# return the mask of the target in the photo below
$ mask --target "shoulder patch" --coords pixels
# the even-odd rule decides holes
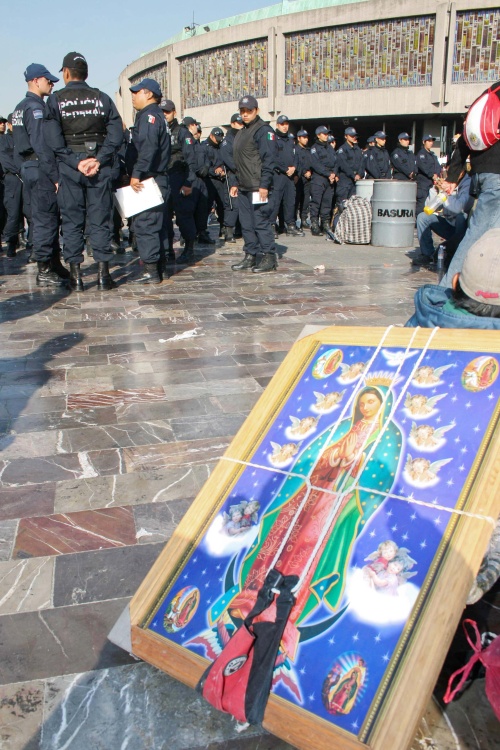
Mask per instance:
[[[311,153],[316,153],[316,148],[314,147],[312,148],[311,149]]]
[[[425,155],[424,154],[420,154],[420,158],[419,156],[420,159],[425,159]]]
[[[43,119],[43,111],[39,109],[35,109],[37,110],[33,110],[33,117],[36,119]]]
[[[275,134],[269,131],[267,134],[267,139],[271,141],[274,141],[275,139]]]
[[[148,121],[150,124],[154,124],[156,120],[156,119],[154,115],[148,115]]]
[[[343,153],[343,150],[344,149],[340,148],[337,153]]]
[[[185,143],[188,145],[192,145],[193,141],[192,138],[188,137],[186,138],[185,139]]]
[[[393,156],[394,160],[395,159],[399,158],[397,153],[394,153]]]

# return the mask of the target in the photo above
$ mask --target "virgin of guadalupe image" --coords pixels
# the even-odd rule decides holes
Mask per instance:
[[[301,635],[299,626],[312,617],[321,604],[336,613],[342,601],[348,567],[354,542],[373,514],[379,510],[395,481],[401,456],[402,440],[400,429],[389,417],[393,403],[392,375],[384,373],[377,373],[367,379],[355,399],[350,417],[324,431],[301,452],[291,470],[295,474],[309,476],[312,487],[306,500],[307,484],[301,476],[288,477],[263,516],[257,538],[242,562],[235,586],[226,585],[226,592],[213,606],[208,615],[211,625],[227,612],[234,622],[245,618],[254,605],[259,590],[273,565],[282,575],[304,575],[282,639],[282,646],[290,659],[294,660]],[[326,526],[328,530],[316,552],[314,551]],[[271,607],[267,610],[269,618],[275,617]],[[338,502],[334,517],[331,510]],[[282,545],[282,550],[275,561],[277,553]]]

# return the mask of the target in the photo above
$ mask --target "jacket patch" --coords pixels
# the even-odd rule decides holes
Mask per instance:
[[[188,145],[192,145],[193,142],[191,138],[185,138],[185,143]]]
[[[268,132],[267,135],[268,140],[273,141],[275,140],[275,134],[271,132]]]
[[[36,119],[43,119],[43,112],[44,111],[36,109],[38,110],[33,110],[33,117]]]
[[[150,124],[154,124],[156,119],[155,116],[151,115],[148,115],[148,121]]]

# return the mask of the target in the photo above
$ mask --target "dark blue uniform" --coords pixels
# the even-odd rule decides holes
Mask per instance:
[[[275,214],[278,215],[282,206],[283,220],[286,226],[291,226],[295,227],[295,185],[296,171],[290,178],[287,174],[287,170],[291,167],[295,167],[297,171],[298,161],[295,151],[295,143],[292,134],[286,133],[276,130],[275,134],[276,152],[276,164],[274,178],[274,206]]]
[[[59,182],[58,199],[62,220],[64,243],[63,247],[65,260],[79,265],[83,260],[85,224],[88,217],[88,232],[95,259],[100,262],[107,262],[112,259],[111,242],[112,237],[111,220],[113,207],[112,192],[113,169],[116,155],[123,142],[123,124],[115,105],[109,96],[91,87],[84,81],[68,81],[66,87],[50,95],[47,102],[46,123],[46,140],[57,159],[59,170]],[[77,170],[79,162],[93,156],[101,164],[96,176],[87,177]]]
[[[22,224],[22,181],[20,175],[22,159],[15,153],[13,135],[7,131],[0,139],[0,168],[3,172],[4,188],[3,204],[5,211],[5,222],[3,233],[8,246],[8,255],[11,256],[15,254],[20,228]]]
[[[169,247],[172,248],[174,239],[173,218],[174,213],[181,234],[186,243],[193,243],[196,237],[197,230],[194,218],[195,202],[193,194],[185,196],[180,193],[182,186],[192,187],[196,180],[197,165],[195,140],[186,127],[178,123],[176,118],[169,125],[171,140],[171,155],[168,170],[170,189],[170,194],[168,206],[168,231]]]
[[[417,193],[416,214],[422,212],[430,189],[433,185],[433,175],[440,175],[441,168],[438,160],[433,151],[423,148],[416,154],[417,170],[416,180],[417,182]]]
[[[208,178],[209,167],[206,161],[207,156],[205,148],[199,139],[192,137],[196,162],[195,179],[192,184],[193,192],[192,194],[194,203],[194,217],[196,228],[197,236],[207,231],[207,223],[213,200],[208,197],[211,191]]]
[[[57,165],[52,152],[46,147],[44,121],[46,106],[42,98],[31,92],[27,92],[26,96],[16,107],[13,113],[12,122],[15,154],[22,160],[21,173],[23,184],[25,207],[29,205],[33,230],[33,258],[39,262],[48,262],[55,252],[59,252],[58,239],[59,217],[56,193],[56,185],[59,180]]]
[[[209,195],[209,200],[210,206],[215,200],[220,227],[234,227],[236,222],[237,215],[235,210],[231,211],[227,183],[225,174],[221,175],[214,170],[219,168],[226,169],[222,156],[221,144],[214,143],[210,137],[201,144],[205,157],[205,163],[208,167],[207,184]]]
[[[408,181],[415,180],[417,172],[417,166],[415,154],[407,147],[405,147],[400,144],[394,150],[391,154],[391,161],[393,168],[393,179],[401,181]]]
[[[361,179],[364,175],[365,171],[364,166],[364,155],[361,149],[357,144],[351,145],[346,141],[342,145],[337,152],[337,174],[339,178],[336,187],[336,205],[341,211],[343,202],[349,199],[355,193],[356,175]]]
[[[167,171],[171,153],[170,136],[162,111],[156,103],[151,103],[137,113],[131,140],[126,149],[125,159],[127,170],[131,177],[143,180],[153,177],[161,191],[164,203],[134,216],[134,230],[140,257],[146,263],[157,263],[167,240],[167,205],[169,193],[169,185]]]
[[[271,223],[275,216],[272,190],[276,164],[275,132],[258,115],[254,120],[239,131],[234,140],[233,152],[239,191],[238,209],[244,242],[244,249],[247,254],[255,256],[262,253],[267,255],[276,253],[273,229]],[[258,192],[260,187],[269,190],[268,202],[264,204],[253,204],[252,199],[253,193]]]
[[[233,150],[235,137],[240,130],[232,127],[227,130],[225,137],[220,145],[220,155],[226,171],[227,185],[228,188],[237,184],[236,175],[236,166],[234,162]],[[238,198],[231,198],[228,191],[228,206],[225,206],[225,216],[224,218],[226,227],[234,228],[238,220]]]
[[[296,154],[298,165],[297,172],[298,176],[298,180],[296,184],[296,188],[295,215],[299,215],[301,219],[301,225],[303,229],[306,222],[309,210],[311,189],[311,176],[305,178],[305,173],[312,171],[311,162],[311,151],[310,147],[304,147],[299,144],[296,147]]]
[[[375,179],[391,179],[391,161],[387,149],[376,144],[372,149],[371,147],[367,153],[366,151],[364,166],[370,178]]]
[[[319,217],[321,219],[323,227],[326,228],[330,226],[330,222],[334,188],[329,178],[332,175],[336,175],[337,171],[337,155],[330,143],[317,140],[314,144],[310,151],[312,172],[311,183],[311,192],[310,213],[312,225],[317,225]]]

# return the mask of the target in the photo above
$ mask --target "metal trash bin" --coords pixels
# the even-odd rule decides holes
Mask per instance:
[[[371,245],[400,248],[414,246],[414,232],[416,217],[416,200],[417,186],[416,182],[408,182],[393,180],[375,180],[372,199],[372,222]]]
[[[371,200],[373,192],[373,188],[375,180],[373,179],[364,179],[356,182],[356,195],[366,199]]]

